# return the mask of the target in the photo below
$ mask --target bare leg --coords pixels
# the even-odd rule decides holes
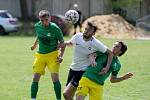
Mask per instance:
[[[76,98],[76,100],[84,100],[85,96],[79,95],[77,95]]]
[[[53,82],[55,82],[59,81],[59,75],[56,73],[51,73],[51,77]]]
[[[63,95],[65,99],[66,100],[73,100],[73,97],[77,88],[78,87],[74,87],[70,82],[66,87],[64,91]]]
[[[54,86],[54,89],[57,100],[61,100],[61,85],[59,79],[59,75],[56,73],[52,73],[51,76]]]
[[[35,73],[33,77],[33,82],[39,82],[41,75],[42,74],[36,73]]]

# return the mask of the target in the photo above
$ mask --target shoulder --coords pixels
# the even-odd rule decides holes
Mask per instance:
[[[83,33],[79,32],[80,33],[76,33],[73,37],[77,37],[78,38],[83,36]]]
[[[58,25],[52,22],[50,22],[50,26],[55,28],[59,28]]]
[[[98,47],[100,46],[101,47],[106,47],[101,41],[97,39],[93,36],[93,39],[91,40],[92,44]]]
[[[115,59],[114,57],[112,62],[115,69],[118,70],[121,68],[121,64],[118,58],[117,56]]]
[[[36,27],[40,27],[42,25],[41,22],[42,21],[39,21],[34,24],[35,29]]]
[[[93,35],[92,42],[102,42],[97,39],[97,38],[96,39]]]
[[[107,55],[106,56],[108,55],[105,53],[99,52],[101,51],[96,51],[97,56]]]
[[[83,33],[79,32],[74,35],[78,36],[83,36]]]

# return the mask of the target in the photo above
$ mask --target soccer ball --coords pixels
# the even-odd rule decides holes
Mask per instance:
[[[68,10],[65,14],[65,18],[68,23],[70,23],[75,24],[79,19],[79,15],[77,11],[75,10]]]

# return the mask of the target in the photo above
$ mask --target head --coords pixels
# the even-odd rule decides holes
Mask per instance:
[[[39,13],[39,18],[42,23],[45,27],[48,26],[50,21],[51,21],[50,16],[50,12],[46,10],[41,10]]]
[[[73,8],[74,10],[78,10],[78,4],[73,4]]]
[[[91,23],[92,22],[87,22],[87,26],[85,28],[85,32],[84,30],[83,37],[86,39],[90,39],[94,34],[95,36],[95,33],[97,29],[98,28]]]
[[[120,41],[117,41],[113,46],[112,51],[115,57],[116,56],[122,56],[127,50],[127,46],[124,42]]]

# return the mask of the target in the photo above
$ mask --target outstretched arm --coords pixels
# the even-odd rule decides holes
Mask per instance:
[[[133,73],[128,73],[123,76],[121,77],[114,76],[112,75],[110,79],[111,83],[115,83],[120,82],[124,80],[126,80],[132,77],[133,75]]]
[[[37,47],[38,41],[37,37],[34,43],[31,47],[31,50],[33,50]]]
[[[63,57],[66,45],[65,45],[64,41],[61,41],[59,44],[60,53],[58,57],[58,61],[60,64],[63,60],[62,57]]]
[[[68,46],[72,46],[74,44],[70,41],[65,41],[65,45]]]

